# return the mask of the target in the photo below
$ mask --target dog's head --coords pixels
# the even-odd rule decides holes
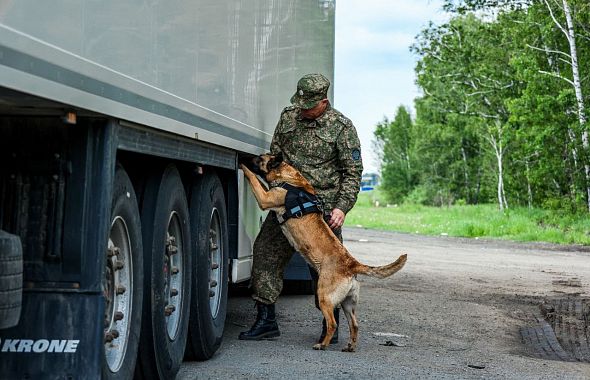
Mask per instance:
[[[294,186],[303,188],[311,194],[315,194],[315,191],[309,182],[304,178],[302,174],[285,160],[282,153],[274,155],[267,153],[242,162],[249,169],[254,173],[264,178],[268,184],[285,182]]]
[[[272,155],[268,153],[255,157],[251,160],[245,163],[247,167],[255,173],[265,178],[274,170],[278,169],[279,167],[284,161],[282,153],[278,153],[277,155]]]

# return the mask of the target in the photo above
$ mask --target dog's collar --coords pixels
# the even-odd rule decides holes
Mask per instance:
[[[271,181],[269,184],[270,188],[279,187],[285,188],[282,186],[286,185],[286,182]]]

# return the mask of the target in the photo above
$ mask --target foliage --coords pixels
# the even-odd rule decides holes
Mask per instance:
[[[428,205],[448,205],[459,201],[468,205],[496,202],[501,210],[521,206],[560,210],[574,214],[590,210],[590,157],[588,143],[587,96],[590,92],[590,3],[586,0],[446,0],[445,8],[454,15],[447,23],[440,25],[431,24],[418,35],[412,49],[419,57],[416,68],[417,83],[424,94],[415,101],[416,116],[412,121],[406,108],[398,108],[394,121],[385,120],[377,126],[375,136],[382,153],[382,185],[390,203],[411,202]]]
[[[409,192],[413,185],[413,176],[410,153],[410,148],[412,141],[412,121],[409,113],[404,106],[400,106],[396,112],[394,120],[390,122],[386,119],[377,125],[375,132],[376,142],[381,149],[382,154],[381,159],[382,161],[381,180],[389,201],[392,202],[401,202]]]

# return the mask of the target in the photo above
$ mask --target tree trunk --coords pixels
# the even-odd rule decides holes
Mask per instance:
[[[473,202],[473,204],[479,204],[479,197],[481,189],[482,170],[481,166],[478,166],[478,168],[476,178],[476,185],[474,197]]]
[[[503,211],[504,209],[502,193],[503,183],[502,175],[501,171],[499,170],[498,175],[497,188],[497,193],[498,203],[500,211]],[[501,167],[501,160],[499,156],[497,155],[498,164],[498,168],[500,169]]]
[[[585,152],[584,159],[585,181],[586,186],[587,206],[589,213],[590,211],[590,165],[588,162],[588,149],[589,145],[588,140],[588,133],[586,127],[587,118],[585,112],[585,105],[583,96],[579,70],[579,66],[577,52],[576,39],[571,11],[567,0],[562,0],[563,8],[567,25],[567,37],[570,49],[570,53],[572,66],[572,74],[577,103],[578,117],[582,132],[582,145]]]
[[[503,175],[503,150],[501,140],[501,127],[497,124],[499,138],[497,139],[491,132],[487,139],[491,144],[495,154],[497,161],[497,194],[499,209],[502,211],[508,208],[508,204],[507,204],[504,190]]]
[[[506,199],[503,178],[503,155],[501,151],[496,152],[497,161],[498,167],[498,193],[499,207],[501,211],[508,208],[508,204]]]

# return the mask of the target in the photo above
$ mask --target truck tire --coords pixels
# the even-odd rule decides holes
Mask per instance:
[[[16,326],[19,321],[21,312],[22,298],[23,268],[23,255],[21,242],[19,237],[0,230],[0,329],[10,328]]]
[[[132,185],[124,169],[118,165],[115,171],[111,211],[111,222],[108,242],[106,252],[106,260],[105,281],[103,287],[105,298],[105,337],[103,357],[102,379],[128,379],[132,377],[135,369],[139,340],[142,313],[143,293],[143,253],[140,216],[136,196]]]
[[[183,185],[178,171],[175,166],[170,165],[160,174],[148,179],[144,194],[142,208],[142,224],[144,247],[144,271],[146,278],[140,351],[136,375],[140,378],[147,379],[157,378],[164,379],[174,379],[183,360],[186,343],[191,299],[191,256],[192,256],[188,205]]]
[[[192,185],[190,208],[192,227],[192,238],[195,251],[193,266],[194,275],[192,284],[193,300],[191,307],[189,330],[189,341],[187,345],[186,356],[187,360],[206,360],[212,357],[221,344],[227,309],[228,277],[229,258],[226,203],[222,185],[217,175],[211,172]]]

